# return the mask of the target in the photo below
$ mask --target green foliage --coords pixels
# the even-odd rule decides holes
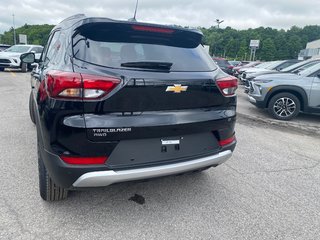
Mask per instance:
[[[266,61],[271,61],[275,59],[276,52],[276,48],[274,42],[271,38],[267,38],[266,40],[262,41],[262,45],[261,49],[260,58]]]
[[[273,29],[269,27],[265,28],[261,27],[254,29],[249,28],[248,30],[237,30],[227,27],[224,29],[217,29],[216,27],[204,28],[199,29],[204,33],[204,38],[203,43],[210,46],[210,54],[215,56],[226,57],[230,59],[248,60],[250,54],[249,43],[251,39],[259,39],[261,43],[260,49],[257,50],[256,58],[264,61],[271,60],[276,60],[297,58],[300,50],[305,48],[307,42],[308,42],[320,39],[320,26],[316,25],[312,26],[308,26],[301,28],[294,26],[286,31],[282,29],[281,30]]]
[[[223,29],[214,27],[206,28],[199,28],[204,34],[203,43],[210,46],[210,54],[212,55],[226,57],[230,59],[248,60],[250,54],[249,43],[251,39],[259,39],[261,42],[261,47],[257,51],[256,59],[265,60],[273,60],[297,58],[299,51],[305,47],[307,42],[308,42],[320,39],[320,26],[316,25],[301,28],[294,26],[287,31],[274,29],[261,27],[254,29],[249,28],[248,30],[236,30],[230,27]],[[54,26],[46,24],[42,25],[31,25],[25,24],[25,25],[16,29],[17,43],[19,34],[26,34],[28,37],[28,44],[36,44],[45,45],[50,32]],[[12,28],[0,35],[1,43],[13,45],[13,30]]]
[[[16,29],[16,42],[18,43],[19,39],[18,38],[19,34],[23,34],[27,35],[28,44],[34,44],[45,45],[47,39],[50,32],[54,26],[55,25],[50,25],[46,24],[42,25],[31,25],[25,24],[25,25]],[[3,32],[5,33],[1,35],[1,43],[13,45],[14,40],[13,39],[13,29],[12,27],[9,31]]]

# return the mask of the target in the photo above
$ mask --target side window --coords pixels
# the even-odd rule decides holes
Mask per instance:
[[[320,70],[319,70],[314,73],[309,76],[311,77],[315,77],[319,76],[320,72]]]
[[[43,57],[42,55],[42,60],[44,63],[44,65],[47,65],[54,57],[60,49],[60,40],[59,42],[60,31],[55,31],[49,40],[48,45],[45,47]]]

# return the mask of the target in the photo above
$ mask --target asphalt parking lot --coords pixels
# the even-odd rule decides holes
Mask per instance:
[[[217,239],[318,239],[320,235],[320,162],[319,150],[320,142],[319,136],[308,134],[288,128],[279,127],[239,117],[236,129],[237,133],[238,145],[232,159],[223,165],[202,173],[182,175],[141,182],[122,183],[105,188],[71,193],[67,200],[54,203],[42,202],[38,193],[38,182],[35,128],[29,119],[28,110],[29,84],[29,74],[17,72],[0,72],[0,104],[1,108],[0,137],[1,194],[0,201],[0,239]],[[128,200],[137,193],[146,201],[142,204]]]

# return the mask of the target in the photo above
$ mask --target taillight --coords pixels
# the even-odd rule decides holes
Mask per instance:
[[[49,96],[53,98],[60,97],[65,97],[78,98],[80,99],[82,95],[82,87],[81,76],[79,73],[67,72],[54,71],[56,70],[52,71],[49,71],[46,76],[46,88]]]
[[[82,74],[83,84],[83,98],[86,99],[95,99],[100,98],[105,96],[109,93],[120,83],[120,79],[110,77],[94,76],[95,75]]]
[[[222,147],[230,144],[234,142],[235,140],[236,142],[236,138],[237,137],[233,136],[232,137],[227,139],[221,140],[219,141],[219,145]]]
[[[97,99],[105,96],[109,93],[120,83],[120,79],[109,77],[99,76],[86,74],[82,74],[70,72],[53,71],[49,71],[46,76],[46,88],[49,96],[53,98],[83,99],[84,100]]]
[[[68,164],[83,165],[89,165],[104,164],[107,160],[108,159],[106,156],[98,157],[81,157],[65,156],[61,156],[61,158],[64,162]]]
[[[216,80],[216,83],[223,95],[227,97],[231,97],[235,95],[235,92],[238,87],[238,83],[237,78],[230,76],[222,78]]]

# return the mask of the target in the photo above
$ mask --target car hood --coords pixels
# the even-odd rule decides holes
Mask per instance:
[[[248,73],[247,76],[248,77],[256,77],[266,74],[276,74],[279,72],[275,70],[268,70],[266,69],[265,71],[261,71],[252,73]]]
[[[254,79],[259,80],[286,80],[290,81],[297,80],[301,79],[301,76],[296,74],[288,73],[279,73],[275,74],[268,74],[259,76]]]
[[[250,68],[244,71],[248,74],[249,73],[253,73],[266,72],[271,71],[269,69],[261,68]]]
[[[18,57],[23,53],[11,52],[0,52],[0,58],[7,57]]]

